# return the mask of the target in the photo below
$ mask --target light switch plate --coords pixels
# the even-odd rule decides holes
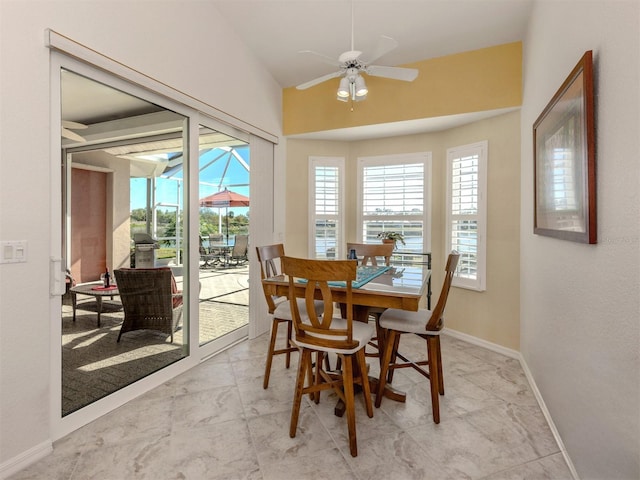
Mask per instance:
[[[27,241],[0,241],[0,263],[22,263],[27,261]]]

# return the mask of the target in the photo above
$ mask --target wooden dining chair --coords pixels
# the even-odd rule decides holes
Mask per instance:
[[[295,438],[302,396],[306,394],[316,395],[316,401],[319,401],[319,393],[323,390],[332,389],[345,404],[347,419],[350,453],[353,457],[357,456],[357,446],[355,416],[354,383],[362,386],[367,415],[372,418],[373,411],[364,352],[364,348],[375,332],[369,323],[353,321],[352,281],[356,279],[356,264],[350,260],[317,260],[303,259],[284,256],[281,260],[283,273],[288,275],[289,289],[289,301],[292,306],[293,322],[295,329],[295,337],[294,342],[301,350],[290,424],[290,437]],[[345,282],[345,306],[346,318],[334,317],[334,302],[329,282]],[[320,358],[330,353],[336,354],[340,358],[342,365],[341,375],[327,372],[323,367]],[[321,315],[309,308],[319,295],[325,305]],[[307,306],[308,316],[304,321],[298,306],[297,297],[303,298]],[[313,353],[319,354],[314,370],[312,360]],[[300,283],[300,279],[305,279],[307,283]],[[304,379],[309,379],[306,387]]]
[[[378,259],[381,259],[385,266],[389,266],[394,247],[394,243],[363,244],[365,243],[347,243],[347,253],[354,249],[360,265],[365,266],[369,265],[374,266],[378,266]],[[376,322],[376,336],[368,343],[375,350],[366,352],[366,357],[380,357],[378,339],[382,333],[379,331],[378,320],[380,315],[384,312],[385,308],[371,307],[368,310],[369,317]]]
[[[379,324],[384,333],[384,350],[381,362],[381,368],[375,406],[380,407],[386,382],[391,382],[394,369],[412,367],[430,380],[430,384],[433,419],[436,424],[440,422],[439,407],[439,395],[444,395],[444,386],[441,354],[440,333],[444,326],[444,312],[450,288],[460,255],[457,251],[453,251],[448,255],[443,286],[437,304],[433,311],[422,309],[416,312],[396,309],[388,309],[379,317]],[[417,361],[412,361],[398,352],[401,335],[407,333],[414,334],[426,340],[427,348],[427,360]],[[428,371],[421,367],[428,365]]]
[[[390,266],[390,260],[393,253],[394,244],[390,243],[367,244],[361,243],[347,243],[347,253],[354,249],[359,260],[359,264],[363,266],[369,265],[378,266],[378,258],[381,258],[386,266]]]
[[[273,316],[272,323],[271,334],[265,367],[265,372],[263,382],[263,389],[268,388],[273,358],[276,355],[286,354],[286,368],[290,368],[290,358],[292,352],[298,351],[297,347],[291,343],[293,326],[292,321],[292,315],[289,300],[282,297],[274,297],[267,292],[263,285],[264,292],[269,314]],[[278,268],[279,259],[284,256],[284,246],[281,244],[276,244],[256,247],[257,257],[260,264],[261,274],[261,280],[279,275]],[[287,324],[286,345],[282,348],[276,348],[278,329],[281,323]],[[322,312],[323,305],[322,301],[315,301],[314,308],[318,314]],[[299,302],[301,315],[306,316],[307,315],[305,306],[303,302]]]

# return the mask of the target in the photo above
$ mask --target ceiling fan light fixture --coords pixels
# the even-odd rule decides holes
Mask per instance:
[[[368,92],[364,79],[362,76],[358,75],[355,80],[355,94],[356,98],[363,100],[366,96]]]
[[[340,81],[339,87],[337,92],[337,96],[338,100],[344,101],[348,101],[347,100],[350,95],[350,84],[349,80],[345,77],[343,77]]]

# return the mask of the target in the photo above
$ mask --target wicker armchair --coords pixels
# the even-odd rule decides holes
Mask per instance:
[[[114,271],[120,297],[123,305],[125,316],[117,341],[119,342],[122,334],[133,330],[148,329],[162,332],[170,336],[173,343],[173,335],[181,318],[183,306],[182,295],[177,289],[174,277],[170,268],[152,268],[150,269],[118,269]]]

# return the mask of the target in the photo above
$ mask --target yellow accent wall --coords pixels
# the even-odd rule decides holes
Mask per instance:
[[[427,60],[402,66],[419,69],[419,75],[412,83],[363,75],[369,89],[367,99],[361,102],[340,102],[335,99],[340,78],[336,78],[305,90],[297,90],[294,86],[283,90],[283,135],[291,135],[344,128],[442,116],[520,106],[522,101],[522,42],[516,42]]]

